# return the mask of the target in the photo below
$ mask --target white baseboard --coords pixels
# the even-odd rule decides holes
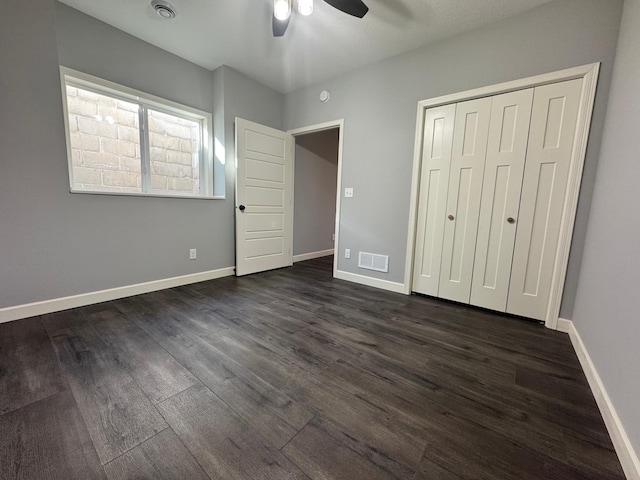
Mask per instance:
[[[577,333],[574,326],[573,322],[570,320],[562,318],[558,318],[557,326],[556,330],[562,332],[566,333],[571,335],[571,332]],[[573,338],[571,338],[572,342],[573,344]],[[574,344],[574,349],[576,349],[575,345]]]
[[[389,291],[397,293],[405,293],[405,286],[404,284],[361,275],[338,270],[336,270],[334,276],[335,278],[352,282]]]
[[[569,334],[572,343],[602,415],[625,474],[628,480],[640,480],[640,460],[629,439],[619,417],[590,356],[573,322],[570,320],[559,318],[557,328],[558,330]]]
[[[293,260],[294,263],[307,260],[333,255],[334,253],[334,249],[312,252],[304,254],[294,255]]]
[[[4,308],[0,308],[0,323],[21,319],[88,305],[170,288],[214,279],[234,275],[236,267],[227,267],[225,268],[158,280],[76,295]]]

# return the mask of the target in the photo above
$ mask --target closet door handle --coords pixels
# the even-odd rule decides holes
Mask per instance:
[[[507,221],[509,224],[513,224],[515,223],[515,219],[513,217],[509,217],[507,220]]]
[[[455,220],[454,219],[454,216],[452,215],[448,215],[448,219],[451,221]]]

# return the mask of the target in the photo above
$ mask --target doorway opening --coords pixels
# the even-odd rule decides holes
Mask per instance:
[[[293,245],[293,262],[296,262],[334,255],[339,233],[339,182],[341,166],[342,134],[342,121],[338,121],[299,129],[290,132],[294,138],[294,169],[293,194],[294,198]],[[334,256],[334,273],[336,268]]]

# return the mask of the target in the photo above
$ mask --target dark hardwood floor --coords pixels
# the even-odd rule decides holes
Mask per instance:
[[[0,479],[344,479],[348,480],[399,479],[432,480],[471,479],[581,479],[604,480],[625,478],[568,336],[536,324],[425,297],[399,295],[331,279],[331,256],[296,264],[290,268],[239,278],[225,278],[0,325]]]

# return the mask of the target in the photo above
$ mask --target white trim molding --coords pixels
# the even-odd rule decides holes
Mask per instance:
[[[549,302],[545,319],[545,326],[556,330],[566,274],[585,156],[600,64],[594,63],[549,73],[425,100],[418,102],[409,215],[404,284],[404,294],[410,294],[412,290],[413,267],[419,191],[419,187],[425,116],[426,109],[443,105],[511,92],[513,91],[577,79],[583,80],[579,111],[566,196],[563,209],[560,236],[556,253],[556,262],[553,273]]]
[[[295,263],[299,262],[332,255],[334,254],[334,249],[329,249],[327,250],[319,251],[296,255],[293,256],[293,262]]]
[[[236,267],[227,267],[225,268],[157,280],[142,283],[86,293],[4,308],[0,308],[0,323],[51,313],[68,309],[90,305],[117,299],[166,289],[215,279],[234,275]]]
[[[337,128],[341,128],[344,123],[344,119],[338,119],[336,120],[330,121],[289,130],[287,132],[294,136],[304,135],[332,129]]]
[[[390,281],[367,276],[352,273],[338,270],[334,274],[335,278],[359,284],[372,287],[397,293],[404,293],[405,289],[405,285],[400,283]]]
[[[628,480],[640,480],[640,460],[631,443],[620,419],[591,358],[572,320],[558,318],[557,330],[568,333],[598,406],[610,436],[624,472]]]

